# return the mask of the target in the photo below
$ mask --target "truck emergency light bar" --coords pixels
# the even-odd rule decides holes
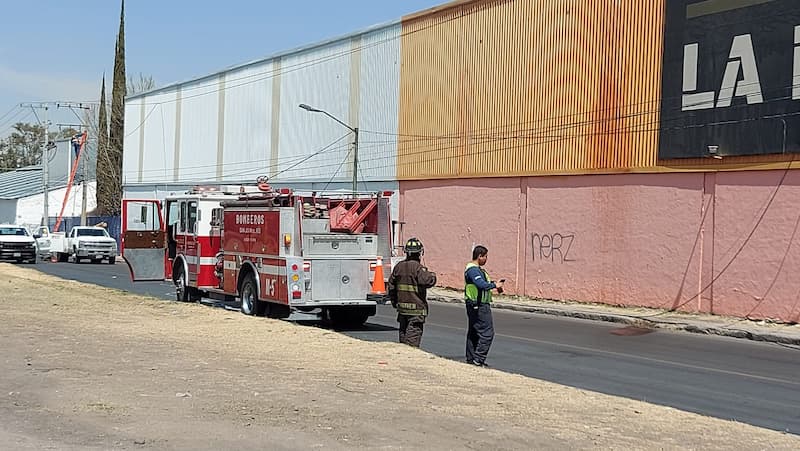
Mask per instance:
[[[194,194],[202,193],[215,194],[224,194],[228,195],[243,194],[251,194],[264,193],[257,186],[243,185],[195,185],[189,191],[189,193]],[[281,189],[279,194],[290,194],[292,190],[286,189]]]
[[[262,194],[265,192],[256,185],[195,185],[189,191],[190,194],[224,194],[228,195],[243,194]],[[305,197],[312,193],[311,197],[342,198],[340,199],[350,198],[357,196],[370,196],[391,197],[395,191],[389,190],[374,192],[364,192],[340,191],[320,192],[316,191],[302,192],[296,192],[289,188],[281,188],[271,192],[281,195],[288,195],[297,194]]]

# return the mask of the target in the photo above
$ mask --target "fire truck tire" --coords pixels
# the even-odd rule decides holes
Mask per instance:
[[[190,299],[190,287],[188,287],[186,275],[181,265],[179,265],[174,273],[173,277],[173,281],[175,285],[176,293],[176,300],[180,302],[188,302]]]
[[[250,315],[263,316],[265,311],[265,304],[258,301],[258,296],[257,285],[255,279],[252,275],[247,275],[242,283],[240,290],[241,307],[240,308],[241,312],[246,315]]]
[[[69,255],[65,253],[57,253],[57,258],[58,262],[66,263],[68,260]]]

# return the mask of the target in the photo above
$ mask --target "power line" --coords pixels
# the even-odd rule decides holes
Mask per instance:
[[[593,125],[635,119],[633,118],[659,113],[662,109],[657,107],[636,112],[612,117],[598,117],[593,119],[566,123],[558,123],[539,128],[518,129],[514,131],[516,135],[506,136],[495,134],[490,136],[500,139],[528,139],[537,140],[543,137],[541,134],[525,135],[519,132],[551,131],[550,132]],[[592,110],[560,116],[554,116],[528,121],[483,128],[474,131],[491,131],[510,128],[516,125],[520,125],[551,122],[559,118],[569,118],[599,115],[604,112],[629,110],[637,106],[652,105],[664,99],[658,99],[622,105],[609,108]],[[432,141],[441,140],[469,139],[479,135],[450,134],[442,135],[423,135],[401,134],[366,130],[363,132],[381,135],[403,137],[411,137],[411,139],[378,141],[366,141],[365,143],[385,144],[390,145],[394,143],[400,144],[413,143],[428,140]],[[661,124],[683,119],[683,116],[668,117],[663,115],[660,118]],[[791,96],[783,96],[770,99],[763,103],[777,102],[791,99]],[[154,105],[143,122],[126,136],[130,136],[144,124],[157,105]],[[700,127],[714,125],[725,125],[724,121],[714,124],[700,124],[692,127]],[[738,104],[729,108],[745,108],[750,105]],[[434,150],[439,149],[433,144],[429,144],[427,148]],[[777,88],[773,91],[782,91],[791,87]],[[602,131],[594,133],[599,135],[610,134]],[[408,152],[402,152],[401,156],[408,156]],[[559,136],[543,136],[554,138]]]
[[[500,146],[496,148],[486,150],[474,149],[454,155],[438,155],[428,158],[385,165],[372,166],[368,167],[373,170],[394,167],[421,165],[466,157],[473,157],[487,155],[505,151],[514,150],[572,140],[584,137],[598,135],[594,132],[550,138],[546,138],[534,143],[525,143],[507,146]],[[634,134],[660,131],[665,128],[659,126],[649,127],[659,122],[654,121],[636,126],[621,127],[603,132],[601,134]],[[414,155],[429,154],[434,150],[440,152],[446,150],[453,150],[462,148],[463,144],[459,144],[442,148],[418,150],[410,153]],[[486,144],[494,142],[511,140],[506,138],[499,140],[491,138],[481,138],[471,144]],[[394,159],[394,154],[385,157],[365,158],[364,162]],[[306,170],[326,168],[336,166],[335,164],[328,164],[303,168]],[[677,130],[694,128],[694,126],[668,127],[667,130]],[[782,117],[800,115],[800,112],[780,115]],[[729,121],[712,124],[706,124],[702,126],[709,126],[719,124],[729,124]],[[738,122],[748,122],[754,119],[746,119]],[[406,154],[398,154],[398,158]]]
[[[408,152],[397,152],[389,149],[384,156],[364,157],[361,161],[368,169],[375,170],[387,168],[439,162],[447,160],[454,160],[525,148],[533,148],[544,145],[598,135],[632,134],[663,131],[689,130],[693,128],[749,122],[762,119],[757,117],[741,119],[737,121],[726,121],[696,125],[669,127],[660,126],[661,121],[657,118],[648,122],[636,123],[609,129],[599,132],[594,131],[561,135],[527,135],[525,140],[520,140],[518,136],[502,136],[480,135],[476,137],[467,137],[467,143],[458,143],[442,146],[436,143],[419,146],[415,146],[415,150]],[[315,155],[298,159],[290,168],[285,169],[280,173],[303,171],[332,168],[338,166],[339,162],[309,166],[297,167]],[[479,146],[494,143],[501,143],[515,140],[516,145],[502,146],[492,149],[473,149],[454,155],[440,155],[443,151],[463,149],[467,146]],[[397,159],[429,154],[434,151],[439,153],[431,157],[400,163]],[[587,126],[598,121],[585,121],[581,123],[565,124],[564,128],[574,128],[575,124]],[[800,112],[772,116],[768,118],[776,118],[800,115]],[[395,159],[395,162],[384,165],[369,165],[378,162]],[[404,143],[427,142],[427,138],[418,140],[408,140]],[[242,175],[254,173],[257,169],[237,173]],[[384,146],[363,146],[362,149],[369,149]],[[150,170],[156,172],[162,172],[162,168]],[[217,168],[219,165],[208,165],[209,168]],[[527,131],[534,132],[538,129],[531,129]],[[138,173],[136,170],[125,173]],[[198,175],[207,171],[199,171]]]
[[[201,174],[205,174],[220,168],[235,170],[239,166],[250,166],[253,171],[261,171],[275,169],[283,165],[295,163],[306,158],[307,154],[299,156],[287,156],[277,159],[275,163],[270,163],[270,159],[264,159],[217,164],[213,164],[192,166],[179,166],[179,169],[183,175],[187,169],[189,173]],[[167,167],[144,169],[141,172],[136,169],[127,171],[123,171],[123,174],[130,175],[134,175],[150,173],[156,173],[156,175],[162,173],[166,170],[176,169],[171,166]],[[350,144],[338,146],[326,150],[326,153],[333,151],[348,148]]]
[[[11,109],[9,109],[6,113],[1,116],[0,117],[0,124],[2,123],[3,119],[4,119],[16,109],[20,107],[18,105],[14,105]]]
[[[271,180],[287,172],[307,170],[304,168],[297,168],[300,164],[324,153],[344,147],[333,147],[344,139],[351,135],[348,133],[330,143],[309,155],[305,156],[298,161],[286,168],[269,177]],[[224,174],[228,178],[239,176],[259,176],[263,175],[263,168],[253,168],[237,173]],[[200,183],[208,181],[208,177],[204,177],[203,179],[181,179],[176,182],[180,183]]]
[[[26,121],[33,113],[32,111],[26,109],[20,108],[15,114],[6,119],[4,123],[0,125],[2,128],[4,134],[12,129],[17,123]],[[22,117],[19,116],[22,115]]]
[[[339,164],[336,170],[326,184],[322,191],[326,191],[331,183],[335,179],[342,167],[347,161],[352,152],[352,148],[351,148]]]

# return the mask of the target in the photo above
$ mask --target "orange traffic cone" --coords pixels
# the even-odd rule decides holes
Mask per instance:
[[[382,257],[378,255],[376,265],[371,294],[377,294],[382,295],[386,294],[386,290],[383,273],[383,264]]]

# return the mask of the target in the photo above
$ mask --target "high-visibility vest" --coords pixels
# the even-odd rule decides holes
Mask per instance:
[[[477,264],[473,262],[471,262],[466,265],[465,272],[465,297],[467,301],[487,304],[492,302],[492,290],[481,290],[474,284],[470,281],[466,274],[469,269],[473,267],[478,267],[487,283],[492,283],[491,279],[487,272]]]

